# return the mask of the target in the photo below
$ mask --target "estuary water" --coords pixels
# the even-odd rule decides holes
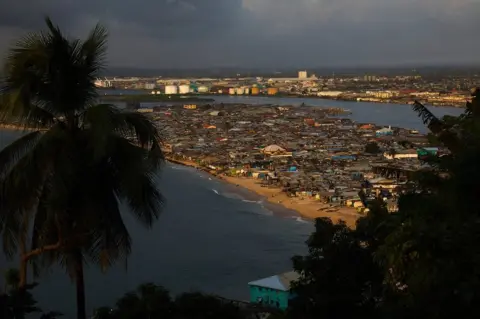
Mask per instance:
[[[345,108],[353,113],[348,117],[360,123],[371,123],[388,126],[394,126],[418,130],[421,132],[426,132],[425,126],[413,111],[410,105],[402,104],[343,101],[317,98],[299,97],[273,97],[257,96],[235,95],[202,95],[201,97],[216,100],[212,103],[237,103],[255,105],[264,105],[268,104],[275,105],[289,105],[298,106],[303,103],[309,106]],[[447,107],[437,107],[429,106],[429,109],[437,116],[442,117],[445,115],[458,115],[463,112],[463,108]],[[145,91],[133,90],[102,90],[102,94],[145,94]],[[157,102],[159,103],[142,103],[142,107],[151,107],[156,105],[175,104],[177,103]]]
[[[99,306],[112,305],[117,298],[143,282],[152,282],[163,285],[174,293],[196,290],[219,294],[229,298],[248,299],[248,282],[256,279],[291,270],[291,256],[306,253],[305,241],[313,230],[312,224],[301,219],[293,212],[271,204],[265,203],[256,195],[220,181],[198,170],[166,163],[158,183],[166,199],[166,205],[158,222],[149,230],[140,227],[124,209],[126,221],[133,240],[133,250],[127,264],[119,263],[103,275],[94,265],[89,265],[85,273],[88,312]],[[213,96],[218,103],[276,104],[281,105],[304,104],[331,107],[342,107],[353,111],[351,118],[359,122],[373,122],[379,124],[405,127],[424,130],[424,126],[408,105],[347,102],[304,98],[279,98]],[[70,319],[75,313],[75,289],[69,278],[62,269],[52,268],[39,279],[40,284],[35,295],[43,308],[62,311]],[[14,131],[0,131],[0,145],[5,146],[18,136]],[[431,109],[439,117],[446,114],[459,115],[462,109],[440,107]],[[15,261],[7,262],[0,253],[0,270],[19,264]]]
[[[349,117],[359,123],[372,123],[380,125],[401,127],[418,130],[422,132],[426,131],[425,125],[422,122],[412,110],[411,106],[406,104],[377,103],[367,102],[359,102],[332,100],[316,98],[285,98],[267,97],[245,96],[229,96],[224,95],[220,96],[208,96],[214,99],[216,103],[239,103],[250,104],[295,105],[297,106],[303,103],[309,106],[328,107],[343,108],[351,111],[352,113]],[[451,107],[428,107],[436,116],[442,117],[445,115],[458,115],[462,113],[464,109]]]

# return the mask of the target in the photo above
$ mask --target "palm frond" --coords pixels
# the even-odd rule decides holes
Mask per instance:
[[[46,80],[43,74],[48,67],[48,38],[43,32],[29,34],[18,41],[15,47],[11,48],[6,59],[6,75],[0,90],[0,111],[1,115],[0,120],[10,122],[17,122],[29,128],[35,128],[52,124],[55,113],[50,109],[48,104],[38,98],[38,93],[45,85]]]
[[[23,127],[24,130],[33,130],[44,129],[52,126],[56,120],[54,115],[47,110],[40,107],[40,106],[32,104],[28,100],[22,98],[21,89],[17,91],[11,91],[0,96],[0,121],[4,123]]]
[[[158,130],[152,120],[143,114],[138,112],[126,111],[121,111],[113,105],[109,104],[99,104],[86,110],[83,118],[85,123],[89,128],[102,133],[116,133],[123,137],[133,137],[142,146],[151,145],[151,143],[158,142],[160,139],[158,132]]]
[[[154,143],[158,144],[160,138],[157,129],[155,125],[148,117],[143,114],[138,112],[126,111],[123,115],[125,119],[126,124],[135,135],[137,141],[142,147]]]
[[[90,224],[93,230],[91,233],[91,243],[87,249],[87,253],[93,262],[100,265],[102,270],[104,271],[119,259],[124,259],[131,253],[131,239],[127,229],[123,221],[121,213],[119,209],[119,204],[117,199],[113,192],[111,187],[101,187],[104,188],[97,193],[97,197],[102,196],[92,203],[95,207],[94,211],[97,212],[98,220]]]
[[[19,236],[21,231],[20,226],[24,215],[16,211],[6,211],[2,210],[0,213],[0,232],[2,235],[2,247],[4,253],[7,258],[12,258],[17,251],[19,239]]]
[[[157,127],[149,118],[142,114],[137,112],[123,111],[118,110],[115,106],[108,104],[99,104],[86,110],[83,116],[84,123],[92,133],[95,144],[94,149],[98,157],[106,151],[106,145],[109,134],[115,134],[124,138],[132,138],[134,142],[138,144],[142,147],[148,147],[150,151],[147,156],[151,165],[156,169],[163,163],[164,157],[159,146],[160,138]]]
[[[50,19],[46,17],[47,31],[29,34],[10,49],[7,61],[5,84],[1,94],[15,94],[15,103],[11,103],[17,108],[23,107],[23,111],[13,113],[27,114],[26,110],[34,106],[48,112],[58,119],[60,118],[75,125],[75,113],[80,112],[94,103],[98,96],[94,82],[103,63],[106,46],[106,30],[100,26],[93,29],[88,39],[84,42],[77,40],[69,40]]]
[[[0,176],[5,176],[11,168],[22,157],[36,145],[42,134],[38,131],[36,131],[27,134],[21,137],[10,144],[4,148],[0,152]]]
[[[450,151],[455,152],[461,147],[461,145],[458,134],[455,131],[452,125],[456,122],[455,119],[450,119],[448,124],[438,118],[427,108],[422,104],[417,101],[416,100],[413,106],[413,110],[417,113],[422,120],[424,124],[426,124],[431,132],[435,134],[437,139],[445,145]]]
[[[45,17],[45,22],[49,30],[51,35],[58,38],[64,38],[60,29],[57,25],[54,25],[50,17],[48,16]]]
[[[128,205],[135,216],[146,226],[150,227],[160,214],[164,200],[157,187],[157,176],[156,171],[145,158],[145,150],[128,142],[128,141],[122,138],[117,138],[112,141],[112,149],[110,153],[111,156],[109,162],[111,169],[112,177],[115,181],[117,196]]]
[[[82,45],[81,51],[83,56],[85,60],[85,65],[88,72],[89,77],[93,80],[98,76],[100,71],[104,68],[105,64],[105,60],[107,49],[107,44],[108,32],[106,28],[99,24],[97,24],[92,30],[89,34],[87,39]]]
[[[424,105],[417,101],[415,101],[412,107],[412,108],[418,115],[422,120],[424,124],[426,124],[431,131],[436,134],[440,133],[441,131],[444,127],[444,123],[438,118],[426,107]]]
[[[78,110],[82,110],[95,104],[98,98],[98,92],[95,83],[96,78],[98,78],[105,65],[105,60],[107,49],[107,40],[108,34],[106,29],[98,23],[91,31],[85,41],[76,43],[75,50],[75,54],[77,57],[77,73],[76,77],[77,83],[77,97],[78,106],[74,109]]]
[[[9,211],[31,211],[35,206],[41,193],[46,178],[53,168],[52,155],[57,153],[59,148],[62,147],[62,130],[56,127],[41,135],[33,148],[22,157],[17,160],[15,165],[7,172],[1,181],[0,186],[0,200],[2,210]]]

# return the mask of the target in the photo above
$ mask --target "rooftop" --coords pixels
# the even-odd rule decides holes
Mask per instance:
[[[247,283],[251,286],[256,286],[266,288],[283,291],[289,291],[291,287],[292,282],[299,279],[300,275],[293,271],[288,272],[278,275],[276,275]]]

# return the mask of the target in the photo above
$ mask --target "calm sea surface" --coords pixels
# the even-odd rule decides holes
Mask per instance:
[[[290,258],[294,255],[306,253],[305,241],[313,229],[311,224],[296,216],[294,212],[264,202],[256,195],[231,185],[227,185],[195,169],[166,164],[159,179],[159,186],[167,200],[162,216],[151,230],[142,229],[126,212],[125,217],[134,242],[127,270],[124,264],[116,266],[103,275],[95,266],[89,266],[86,272],[87,301],[89,311],[100,306],[112,304],[120,295],[144,282],[153,282],[163,285],[175,293],[183,291],[199,290],[239,299],[248,299],[248,281],[290,270],[291,266]],[[215,96],[216,102],[235,103],[293,105],[302,104],[346,108],[352,111],[352,119],[361,122],[373,122],[384,125],[391,125],[419,129],[424,127],[408,106],[404,105],[346,102],[317,99],[244,97]],[[74,288],[66,274],[60,269],[52,269],[42,277],[36,295],[43,308],[63,311],[67,318],[73,317],[75,301]],[[0,134],[0,145],[6,145],[19,134],[3,130]],[[459,114],[462,110],[453,108],[431,108],[436,115]],[[0,269],[7,264],[0,253]]]

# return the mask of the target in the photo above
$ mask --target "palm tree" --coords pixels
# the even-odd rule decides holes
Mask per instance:
[[[131,239],[122,218],[119,205],[122,201],[142,224],[148,227],[158,218],[163,199],[156,185],[157,173],[164,158],[159,145],[159,135],[154,123],[145,116],[134,111],[121,111],[109,104],[97,104],[98,96],[94,82],[105,63],[107,32],[100,24],[92,30],[85,41],[69,39],[46,17],[47,31],[27,35],[11,49],[6,59],[5,76],[0,92],[1,120],[20,124],[27,132],[0,152],[0,228],[5,253],[10,257],[19,250],[21,258],[19,287],[25,287],[28,261],[33,264],[35,274],[40,267],[59,262],[75,281],[77,289],[77,318],[85,319],[85,297],[83,273],[83,263],[88,261],[98,264],[104,269],[120,258],[125,258],[131,250]]]

